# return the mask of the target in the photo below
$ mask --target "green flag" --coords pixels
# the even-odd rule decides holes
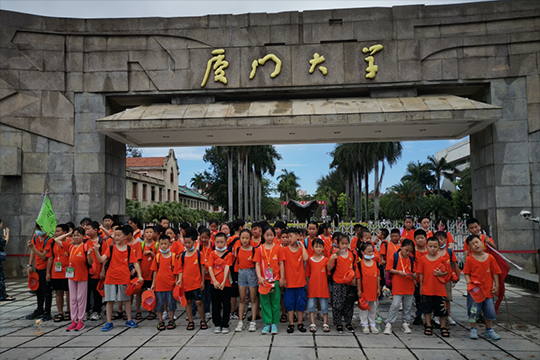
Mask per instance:
[[[56,229],[56,221],[54,212],[49,198],[46,196],[36,222],[46,234],[53,237]]]

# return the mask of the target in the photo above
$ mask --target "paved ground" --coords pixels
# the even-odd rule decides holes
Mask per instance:
[[[183,311],[176,330],[157,332],[157,321],[140,320],[138,329],[123,328],[123,321],[117,321],[113,330],[107,334],[100,331],[104,321],[87,321],[84,331],[66,333],[67,322],[56,324],[51,321],[45,322],[40,337],[34,334],[33,321],[24,320],[24,316],[33,311],[35,306],[35,297],[29,293],[24,280],[6,282],[9,295],[17,296],[17,301],[0,303],[0,359],[111,359],[269,359],[428,359],[432,360],[477,359],[540,359],[540,297],[532,292],[507,284],[507,297],[513,325],[511,329],[503,302],[495,329],[503,338],[496,342],[482,339],[475,341],[468,339],[468,326],[465,315],[465,302],[463,281],[454,289],[453,316],[459,323],[450,327],[451,337],[444,340],[437,329],[432,337],[424,337],[421,326],[412,326],[413,334],[406,335],[396,328],[393,335],[337,334],[332,327],[332,333],[325,334],[320,330],[314,335],[309,332],[302,334],[297,331],[293,334],[286,334],[284,323],[280,325],[278,336],[264,336],[258,333],[231,333],[227,335],[215,335],[212,328],[205,331],[187,331]],[[381,314],[384,318],[390,302],[384,299],[381,303]],[[231,321],[231,331],[236,325],[236,321]],[[359,328],[358,319],[352,324]]]

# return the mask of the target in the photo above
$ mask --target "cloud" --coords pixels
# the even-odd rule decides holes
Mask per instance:
[[[175,155],[178,160],[191,161],[202,161],[205,151],[206,147],[175,147],[174,149]],[[167,148],[143,148],[143,157],[152,157],[165,156],[169,153]]]

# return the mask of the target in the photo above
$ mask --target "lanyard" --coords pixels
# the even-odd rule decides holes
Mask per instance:
[[[267,261],[268,267],[270,267],[270,262],[272,254],[272,252],[274,248],[274,243],[269,251],[269,255],[268,253],[265,246],[263,244],[262,249],[264,251],[264,255]]]

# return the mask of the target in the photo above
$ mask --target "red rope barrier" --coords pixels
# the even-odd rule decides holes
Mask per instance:
[[[539,253],[539,250],[518,250],[514,251],[506,250],[496,250],[500,253],[510,253],[514,254],[533,253]],[[454,250],[455,253],[460,253],[464,252],[464,250]]]

